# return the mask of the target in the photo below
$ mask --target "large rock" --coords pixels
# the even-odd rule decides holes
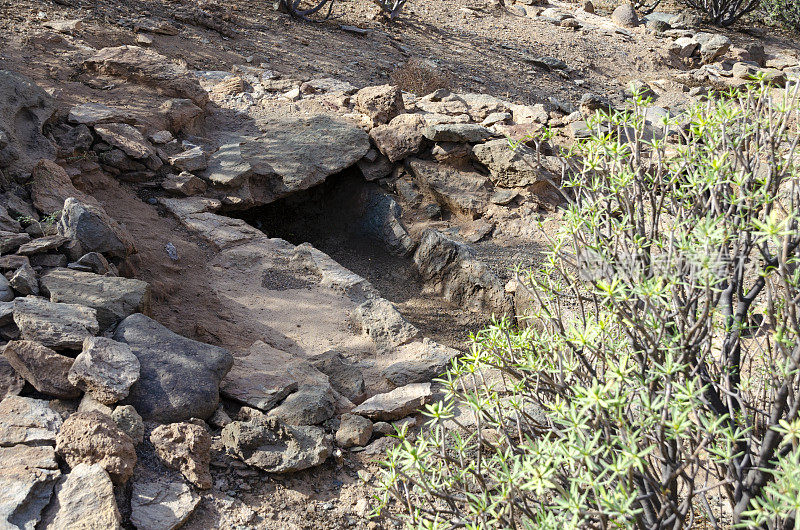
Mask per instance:
[[[364,416],[375,421],[391,421],[403,418],[415,412],[428,402],[432,395],[430,383],[416,383],[397,388],[387,393],[379,394],[368,399],[350,412]]]
[[[24,264],[14,273],[9,281],[10,286],[19,296],[38,295],[39,293],[39,284],[34,269],[28,264]]]
[[[110,123],[104,125],[95,127],[95,131],[100,137],[104,141],[110,145],[118,148],[131,158],[138,159],[146,159],[157,154],[152,145],[145,139],[144,135],[131,125],[119,123]]]
[[[14,299],[14,321],[20,331],[21,339],[36,341],[49,348],[64,348],[79,349],[86,338],[96,335],[99,331],[95,309],[73,304],[55,303],[32,297]]]
[[[19,394],[24,386],[25,381],[14,369],[4,356],[0,356],[0,401],[9,396],[14,396]]]
[[[258,343],[245,354],[236,356],[231,369],[221,382],[220,391],[224,396],[264,411],[269,411],[298,388],[298,381],[287,369],[287,363],[291,362],[291,355],[262,343]]]
[[[144,424],[142,419],[133,406],[129,405],[121,405],[115,407],[111,415],[112,418],[119,428],[129,436],[135,445],[142,443],[144,438]]]
[[[487,187],[489,181],[485,176],[473,171],[466,171],[433,162],[414,159],[409,159],[407,163],[420,188],[432,194],[439,203],[455,214],[473,219],[479,216],[486,208],[489,193]]]
[[[360,325],[363,332],[370,337],[380,351],[387,351],[420,337],[421,333],[414,325],[410,323],[400,314],[392,303],[383,298],[369,299],[358,306],[354,312],[354,319]]]
[[[414,250],[415,244],[402,221],[402,209],[396,201],[377,186],[370,184],[366,184],[354,194],[357,198],[358,228],[363,233],[383,243],[391,253],[401,256],[407,256]]]
[[[365,386],[364,376],[359,368],[354,364],[345,359],[341,352],[330,350],[309,359],[313,367],[328,377],[331,387],[340,394],[354,403],[357,403],[364,400]]]
[[[278,406],[269,411],[269,416],[274,417],[289,425],[317,425],[333,417],[336,409],[336,402],[329,388],[322,386],[303,386],[289,396]]]
[[[21,246],[31,241],[31,237],[26,233],[0,230],[0,254],[5,254],[14,253]],[[19,229],[21,229],[20,225]]]
[[[33,203],[37,210],[46,215],[61,211],[64,207],[64,202],[71,197],[88,204],[97,204],[96,200],[75,188],[71,179],[64,168],[52,161],[43,159],[37,162],[33,169],[31,184],[31,195]]]
[[[131,388],[126,403],[133,405],[143,418],[164,423],[185,421],[193,417],[207,419],[215,412],[219,401],[219,383],[233,365],[233,358],[227,350],[195,341],[176,334],[148,317],[138,313],[128,317],[119,324],[113,338],[130,346],[140,363],[140,378]]]
[[[6,303],[11,301],[15,298],[15,294],[8,280],[2,275],[0,275],[0,302]]]
[[[17,254],[30,256],[34,255],[58,250],[63,245],[71,240],[67,238],[56,234],[35,239],[20,246],[17,251]]]
[[[201,500],[201,496],[193,492],[190,486],[179,480],[173,480],[169,477],[150,474],[142,476],[138,473],[133,482],[131,500],[131,523],[139,530],[173,530],[184,524],[194,511]]]
[[[4,356],[17,372],[39,392],[59,398],[68,399],[80,397],[80,390],[70,383],[67,375],[75,359],[60,354],[36,342],[24,340],[8,342],[4,350]]]
[[[109,475],[115,484],[123,484],[129,479],[133,472],[137,459],[134,445],[130,437],[117,427],[111,417],[98,412],[76,412],[67,418],[59,431],[56,441],[56,451],[72,469],[81,463],[90,464],[99,464]]]
[[[40,87],[24,76],[5,70],[0,70],[0,164],[10,177],[21,179],[28,177],[36,161],[42,158],[54,158],[55,148],[42,133],[42,127],[51,117],[55,109],[52,98]]]
[[[452,240],[435,230],[431,229],[425,231],[414,257],[414,261],[427,287],[436,293],[468,310],[483,313],[492,313],[499,317],[511,314],[511,304],[505,292],[504,284],[486,265],[476,259],[474,252],[467,246]]]
[[[70,197],[64,202],[62,216],[57,227],[60,234],[78,241],[84,252],[97,252],[114,257],[124,258],[136,251],[132,236],[100,207]]]
[[[10,447],[0,447],[0,528],[9,529],[34,530],[41,517],[42,512],[51,500],[54,485],[61,475],[53,448],[49,446],[29,446],[21,444]]]
[[[414,383],[428,382],[444,374],[452,360],[460,353],[456,350],[437,343],[425,337],[423,340],[404,345],[398,348],[398,354],[403,360],[395,363],[386,368],[382,373],[383,377],[395,387],[399,387]]]
[[[423,135],[430,140],[436,142],[455,142],[476,143],[484,141],[491,137],[493,134],[489,129],[478,124],[450,124],[445,123],[441,124],[430,125],[423,129]]]
[[[186,479],[200,489],[209,489],[213,483],[209,468],[212,439],[207,428],[204,423],[197,421],[162,425],[153,430],[150,437],[158,456],[168,467],[179,470]]]
[[[321,428],[310,426],[286,426],[276,418],[268,417],[253,410],[248,418],[242,421],[235,421],[223,428],[221,436],[224,447],[248,464],[271,473],[290,473],[316,466],[324,462],[332,453],[332,444]]]
[[[96,309],[98,322],[102,331],[134,313],[150,314],[151,290],[149,284],[139,280],[113,276],[102,276],[97,274],[69,269],[54,269],[44,274],[40,279],[40,285],[43,292],[53,302],[79,304]]]
[[[395,117],[405,111],[402,95],[402,91],[397,86],[385,85],[366,87],[358,91],[355,96],[355,106],[356,110],[368,116],[372,120],[375,125],[387,123]]]
[[[474,146],[473,151],[475,158],[489,169],[492,180],[499,186],[508,187],[519,187],[549,181],[557,183],[561,176],[554,171],[558,160],[553,157],[537,156],[533,149],[521,143],[516,149],[511,149],[506,139],[498,139]]]
[[[73,123],[91,126],[107,123],[128,123],[134,121],[129,112],[123,109],[114,108],[95,102],[87,102],[71,108],[68,115],[68,120]]]
[[[133,353],[128,345],[103,337],[91,337],[84,340],[82,352],[76,357],[68,373],[68,379],[71,384],[91,394],[93,398],[102,403],[109,405],[127,397],[130,388],[139,378],[140,367],[138,359]]]
[[[370,138],[381,153],[387,157],[390,162],[396,162],[415,154],[421,149],[424,138],[423,133],[426,123],[422,117],[416,114],[401,114],[393,119],[387,124],[372,128],[369,133]]]
[[[59,414],[50,408],[47,401],[13,395],[5,397],[0,403],[0,446],[5,447],[22,444],[37,446],[42,445],[55,445],[56,436],[63,422]]]
[[[62,477],[55,489],[55,498],[45,511],[42,518],[42,527],[49,529],[71,529],[114,530],[121,529],[121,517],[114,494],[113,484],[107,472],[99,464],[77,464],[66,477]]]
[[[700,44],[700,53],[703,61],[709,63],[722,56],[730,50],[732,43],[731,39],[724,35],[701,32],[694,35],[694,40]]]
[[[132,82],[138,83],[152,87],[169,96],[190,99],[203,108],[208,101],[208,94],[200,85],[196,78],[191,75],[186,67],[175,63],[154,51],[135,46],[123,46],[103,48],[83,64],[87,69],[102,74],[120,77]]]
[[[616,8],[611,17],[613,22],[617,25],[624,28],[632,28],[637,27],[641,24],[634,7],[633,4],[626,2]]]
[[[362,416],[350,414],[346,414],[341,417],[340,425],[335,434],[337,445],[343,448],[348,448],[356,446],[365,446],[369,441],[372,435],[373,429],[373,425],[370,420]]]

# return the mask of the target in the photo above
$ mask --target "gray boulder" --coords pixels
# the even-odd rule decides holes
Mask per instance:
[[[484,141],[493,136],[493,132],[481,125],[477,124],[450,124],[445,123],[441,124],[430,125],[423,129],[423,135],[428,139],[435,142],[457,142],[476,143]]]
[[[364,416],[374,421],[391,421],[403,418],[415,412],[427,403],[432,395],[430,383],[416,383],[394,389],[390,392],[376,395],[368,399],[350,412]]]
[[[626,2],[616,8],[611,17],[613,22],[617,25],[624,28],[634,28],[640,26],[640,21],[634,8],[633,4]]]
[[[441,205],[457,215],[471,219],[475,218],[482,214],[487,204],[489,179],[475,171],[467,171],[429,161],[408,159],[408,166],[420,187],[431,194],[436,200]]]
[[[383,377],[395,387],[399,387],[414,383],[427,382],[442,375],[446,370],[452,360],[460,353],[456,350],[437,343],[425,337],[422,341],[417,341],[400,347],[399,352],[403,360],[395,363],[386,368],[382,373]]]
[[[334,397],[328,388],[321,386],[303,386],[289,396],[278,406],[269,411],[269,416],[274,417],[289,425],[316,425],[328,420],[334,416],[336,405]]]
[[[176,334],[144,315],[136,313],[121,322],[113,336],[114,340],[128,344],[140,362],[140,378],[131,388],[125,403],[133,405],[143,418],[164,423],[181,422],[195,417],[207,420],[216,410],[219,400],[219,385],[233,364],[233,356],[225,349],[195,341]]]
[[[136,252],[132,236],[99,206],[81,202],[71,197],[64,202],[62,216],[58,225],[58,230],[60,234],[79,242],[84,252],[99,252],[113,257],[124,258]]]
[[[23,389],[25,381],[15,370],[4,356],[0,356],[0,401],[9,396],[14,396],[19,394]]]
[[[131,523],[139,530],[172,530],[181,527],[191,515],[201,500],[201,496],[194,492],[190,486],[181,480],[162,475],[151,473],[143,475],[138,473],[133,482],[131,500]]]
[[[29,446],[21,444],[10,447],[0,447],[0,527],[9,529],[34,530],[41,517],[42,512],[49,503],[52,496],[54,485],[61,475],[53,447],[49,446]]]
[[[345,359],[341,352],[331,350],[318,355],[309,359],[312,366],[328,377],[331,386],[334,390],[354,403],[360,402],[364,399],[365,383],[363,375],[360,369],[355,365]]]
[[[372,339],[379,351],[387,351],[418,338],[421,334],[419,330],[402,316],[391,302],[383,298],[369,299],[357,307],[354,312],[354,318],[361,327],[363,332]]]
[[[111,276],[102,276],[94,273],[60,268],[45,273],[40,280],[42,292],[49,297],[52,302],[79,304],[96,309],[98,322],[101,330],[106,329],[128,316],[135,313],[150,314],[151,291],[149,283],[140,280]]]
[[[15,296],[14,292],[8,280],[0,273],[0,302],[9,302],[13,300]]]
[[[107,472],[98,464],[87,464],[81,463],[74,467],[67,476],[61,478],[55,489],[55,499],[46,509],[42,518],[43,528],[61,529],[74,528],[121,530],[121,517],[114,494],[113,484]]]
[[[89,337],[84,342],[82,351],[75,359],[68,373],[68,380],[74,386],[91,394],[93,398],[101,403],[109,405],[127,397],[130,388],[139,378],[140,367],[138,359],[133,353],[128,345],[103,337]]]
[[[96,335],[99,331],[95,310],[84,306],[72,304],[56,303],[33,297],[15,299],[13,317],[23,339],[36,341],[50,348],[60,348],[79,349],[82,345],[85,338]]]
[[[61,416],[48,406],[48,401],[12,395],[4,398],[0,403],[0,447],[10,447],[18,444],[37,445],[55,445],[56,436],[63,422]]]
[[[75,359],[60,354],[36,342],[30,341],[10,341],[4,349],[4,356],[17,372],[39,392],[59,398],[69,399],[80,397],[80,391],[68,379],[67,375]]]
[[[475,158],[489,169],[492,180],[497,185],[508,188],[526,186],[540,182],[552,181],[557,182],[561,175],[554,170],[560,169],[556,157],[536,156],[535,150],[523,144],[512,150],[506,139],[498,139],[474,146],[472,151]]]
[[[30,264],[25,264],[16,271],[8,282],[11,288],[20,296],[37,295],[39,294],[39,284],[35,272]]]

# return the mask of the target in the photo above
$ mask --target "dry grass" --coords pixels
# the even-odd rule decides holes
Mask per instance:
[[[450,88],[452,84],[452,79],[450,74],[428,61],[412,58],[392,72],[390,76],[391,82],[403,90],[414,94],[418,96],[423,96],[431,93],[439,89]]]

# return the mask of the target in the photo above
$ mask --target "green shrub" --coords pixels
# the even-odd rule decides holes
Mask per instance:
[[[642,98],[636,97],[631,110],[594,118],[592,138],[577,143],[566,158],[568,170],[561,185],[570,204],[541,268],[518,276],[533,302],[526,326],[516,327],[504,320],[473,336],[471,351],[455,363],[442,380],[446,398],[426,408],[427,426],[414,442],[399,433],[400,443],[387,453],[375,514],[400,519],[409,528],[665,528],[724,527],[733,524],[774,528],[793,528],[800,512],[800,241],[800,176],[797,147],[797,88],[780,93],[762,86],[694,107],[681,123],[667,120],[661,128],[645,124]]]
[[[796,0],[761,0],[761,8],[764,13],[765,17],[769,20],[780,23],[791,29],[800,31],[800,3]]]

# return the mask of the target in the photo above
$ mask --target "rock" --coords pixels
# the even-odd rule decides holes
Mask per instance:
[[[201,147],[194,147],[169,158],[169,163],[178,170],[184,172],[191,172],[205,170],[208,166],[208,160],[206,155],[203,151]]]
[[[0,275],[0,302],[4,302],[3,303],[12,301],[15,297],[14,291],[5,276]]]
[[[632,28],[640,26],[640,22],[634,7],[632,3],[624,3],[617,7],[612,14],[611,19],[617,25],[624,28]]]
[[[212,416],[209,420],[209,425],[220,429],[224,427],[232,422],[232,420],[228,414],[227,414],[222,405],[220,405],[217,410]]]
[[[54,302],[77,304],[95,309],[100,330],[105,330],[130,315],[136,313],[150,314],[151,292],[150,285],[140,280],[111,276],[103,276],[94,273],[60,268],[45,273],[40,280],[42,292]]]
[[[702,23],[701,17],[696,13],[686,9],[685,9],[670,20],[670,24],[673,29],[681,29],[688,30],[696,28]]]
[[[139,530],[173,530],[183,525],[193,512],[201,500],[200,495],[194,493],[190,487],[181,481],[176,481],[164,476],[157,476],[153,474],[144,477],[137,475],[133,482],[131,500],[131,523]]]
[[[84,272],[92,272],[102,276],[107,274],[112,271],[111,265],[109,263],[103,255],[97,252],[89,252],[80,257],[77,261],[68,265],[68,267],[74,270],[78,270]]]
[[[269,411],[298,388],[298,381],[287,369],[287,364],[290,360],[287,354],[262,343],[256,343],[246,355],[234,357],[233,366],[221,382],[220,391],[226,397],[265,411]]]
[[[492,313],[498,316],[511,314],[511,304],[506,296],[503,283],[487,266],[476,259],[473,251],[465,245],[455,242],[433,229],[425,230],[419,246],[414,256],[414,261],[427,287],[433,291],[469,310],[484,313]]]
[[[14,232],[12,233],[20,232],[22,228],[19,222],[10,215],[6,208],[2,205],[0,205],[0,230],[7,232]]]
[[[110,123],[95,127],[95,132],[107,143],[112,146],[116,147],[132,158],[137,159],[145,159],[156,155],[155,149],[137,129],[130,125],[121,123]]]
[[[127,397],[130,387],[138,380],[140,368],[138,359],[133,353],[128,345],[103,337],[91,337],[84,340],[82,352],[76,357],[68,374],[69,381],[76,387],[91,394],[95,399],[104,404],[109,405]]]
[[[376,345],[379,352],[388,351],[395,347],[418,338],[421,334],[419,330],[402,316],[391,302],[382,298],[376,298],[365,301],[354,310],[354,319],[360,326],[363,332],[370,337]]]
[[[507,187],[526,186],[540,182],[557,182],[561,176],[543,165],[554,166],[555,162],[544,156],[537,157],[535,150],[521,143],[513,150],[505,139],[498,139],[474,146],[473,153],[476,159],[488,168],[493,182],[500,186]]]
[[[786,73],[780,70],[773,68],[767,68],[762,71],[762,78],[764,83],[769,85],[773,85],[777,87],[781,88],[785,87],[788,79]]]
[[[400,114],[405,112],[402,96],[402,92],[397,86],[385,85],[366,87],[358,91],[355,96],[355,109],[371,118],[374,124],[385,124]]]
[[[362,401],[364,397],[365,387],[365,382],[362,372],[353,364],[347,361],[340,352],[332,350],[316,356],[309,359],[313,367],[320,371],[328,377],[330,384],[334,390],[354,403]]]
[[[730,49],[732,42],[728,37],[723,35],[701,32],[694,35],[694,40],[700,44],[700,54],[704,62],[709,63],[722,56]]]
[[[167,191],[178,195],[189,196],[200,195],[205,192],[207,187],[205,182],[201,179],[188,172],[184,172],[177,175],[169,175],[162,183],[162,187]]]
[[[93,412],[95,411],[110,416],[113,412],[109,406],[98,401],[89,393],[83,395],[78,406],[77,412]]]
[[[416,383],[394,389],[390,392],[376,395],[368,399],[350,412],[354,414],[361,415],[373,420],[384,421],[393,421],[410,415],[426,404],[432,395],[430,383]]]
[[[439,124],[427,126],[423,130],[423,135],[428,139],[435,142],[457,142],[476,143],[484,141],[494,134],[487,128],[477,124]]]
[[[372,128],[369,133],[370,138],[381,153],[387,157],[390,162],[396,162],[416,153],[421,149],[424,138],[423,131],[426,122],[422,117],[416,114],[401,114],[393,119],[387,124]]]
[[[208,100],[208,94],[200,85],[196,78],[190,75],[186,67],[172,62],[168,59],[154,51],[135,46],[119,46],[100,49],[93,57],[84,62],[84,67],[91,71],[106,75],[121,77],[130,81],[153,87],[167,96],[190,99],[200,107],[204,107]]]
[[[54,101],[43,89],[26,77],[6,70],[0,70],[0,166],[13,179],[27,179],[36,161],[43,158],[52,159],[55,155],[55,148],[42,133],[42,127],[51,117],[55,109]]]
[[[395,387],[400,387],[415,383],[421,383],[430,381],[444,374],[453,359],[459,355],[458,351],[435,342],[425,337],[422,341],[418,341],[402,346],[398,350],[399,355],[403,360],[390,365],[382,372],[382,376]]]
[[[23,389],[25,381],[14,369],[4,356],[0,356],[0,401],[4,400],[6,397],[18,395]]]
[[[356,446],[365,446],[369,441],[372,435],[373,429],[373,425],[370,420],[362,416],[350,414],[344,414],[340,420],[340,425],[336,432],[335,438],[338,445],[344,449]]]
[[[268,417],[253,410],[248,418],[241,421],[235,421],[223,428],[221,438],[226,449],[240,458],[249,465],[271,473],[289,473],[299,471],[322,464],[332,453],[332,445],[321,428],[310,426],[286,426],[275,417]]]
[[[107,472],[99,464],[77,464],[69,474],[61,479],[55,488],[55,499],[46,509],[42,518],[43,528],[63,529],[72,528],[121,530],[121,517],[114,494],[113,484]]]
[[[74,107],[69,111],[68,120],[73,123],[91,126],[108,123],[131,123],[134,121],[129,112],[123,109],[112,108],[99,103],[89,102]]]
[[[154,446],[157,455],[168,467],[179,470],[186,479],[200,489],[209,489],[212,485],[212,479],[209,468],[212,439],[204,423],[197,421],[196,423],[192,422],[174,423],[167,425],[162,425],[153,430],[149,439]]]
[[[373,425],[373,432],[375,432],[387,436],[393,434],[396,432],[392,424],[385,422],[375,422]]]
[[[513,200],[519,196],[519,192],[515,190],[499,188],[495,190],[495,192],[490,198],[490,202],[494,204],[502,205],[506,205],[510,204]]]
[[[41,299],[28,297],[15,299],[14,316],[14,321],[20,330],[23,339],[36,341],[49,348],[68,348],[77,349],[81,347],[85,338],[96,335],[99,330],[96,317],[96,310],[79,305],[49,302]]]
[[[273,176],[273,187],[276,198],[309,188],[322,182],[329,176],[353,165],[366,154],[370,146],[367,134],[359,128],[323,115],[306,118],[277,118],[266,123],[263,128],[265,135],[256,140],[243,142],[240,147],[242,159],[248,163],[256,174]]]
[[[11,255],[7,255],[5,256],[0,256],[0,271],[16,270],[25,265],[29,265],[30,261],[27,256]]]
[[[591,0],[585,0],[582,5],[582,10],[587,13],[592,14],[596,13],[595,12],[595,7]]]
[[[59,234],[78,241],[85,252],[97,252],[120,258],[124,258],[136,252],[132,237],[126,230],[110,217],[106,213],[101,207],[82,202],[74,198],[69,198],[64,202],[61,220],[58,225]]]
[[[48,215],[62,210],[67,199],[71,196],[84,203],[96,205],[96,200],[81,192],[74,186],[71,179],[63,168],[51,160],[41,160],[33,167],[31,186],[31,195],[34,206],[42,213]]]
[[[50,408],[47,401],[14,395],[7,395],[0,403],[0,447],[7,447],[19,444],[25,444],[35,446],[48,445],[55,445],[56,436],[63,422],[61,416]]]
[[[555,57],[543,56],[524,56],[523,58],[530,63],[547,71],[568,70],[569,68],[568,64],[564,61]]]
[[[5,254],[14,253],[18,248],[31,240],[30,236],[26,233],[21,233],[5,231],[0,231],[0,254]]]
[[[391,253],[401,256],[407,256],[413,252],[415,244],[402,221],[402,211],[398,203],[390,196],[377,187],[367,185],[359,188],[357,194],[358,221],[356,226],[363,234],[371,236],[384,244]]]
[[[334,398],[328,387],[303,386],[289,396],[278,406],[269,411],[269,416],[279,419],[282,423],[299,426],[310,425],[316,425],[328,420],[334,416],[336,405]]]
[[[383,155],[378,155],[374,161],[370,161],[365,158],[361,160],[357,163],[358,167],[362,174],[365,180],[370,182],[389,177],[394,169],[394,165]]]
[[[70,241],[69,239],[56,234],[35,239],[20,246],[16,254],[31,256],[36,254],[45,253],[56,250],[66,243]]]
[[[179,336],[153,320],[141,314],[134,314],[122,321],[113,336],[114,340],[128,344],[140,363],[140,378],[131,388],[126,404],[132,404],[143,418],[164,423],[182,421],[195,417],[206,419],[214,413],[219,402],[219,383],[233,365],[233,358],[227,350]]]
[[[20,444],[10,447],[0,447],[0,527],[11,529],[34,530],[41,517],[41,513],[50,501],[55,483],[61,475],[53,448],[49,446],[29,446]]]
[[[61,355],[50,349],[36,342],[24,340],[8,342],[4,350],[4,355],[8,361],[21,376],[40,392],[54,397],[69,399],[79,397],[81,392],[68,380],[67,374],[75,359]]]
[[[120,429],[128,435],[135,445],[142,443],[144,436],[144,425],[141,417],[133,406],[129,405],[120,405],[114,408],[111,417]]]
[[[11,288],[20,296],[37,295],[39,294],[39,283],[34,270],[29,264],[25,264],[17,270],[8,282]]]
[[[407,164],[420,188],[432,194],[437,201],[453,213],[472,219],[478,217],[485,210],[488,193],[487,186],[489,181],[485,176],[473,171],[466,171],[428,161],[409,159]]]
[[[733,64],[732,69],[732,73],[733,77],[740,79],[751,80],[759,72],[759,67],[755,63],[745,62],[740,61]]]
[[[190,132],[196,128],[198,120],[203,115],[203,110],[189,99],[170,99],[165,102],[159,107],[159,111],[162,115],[172,131],[185,133]]]
[[[56,451],[72,469],[81,463],[90,464],[98,464],[108,473],[115,484],[123,484],[129,479],[133,472],[137,459],[133,443],[129,436],[119,429],[109,416],[96,412],[76,412],[64,421],[56,440]]]
[[[174,138],[171,132],[166,130],[162,130],[155,133],[150,136],[150,140],[155,144],[160,145],[168,144],[174,140]]]

